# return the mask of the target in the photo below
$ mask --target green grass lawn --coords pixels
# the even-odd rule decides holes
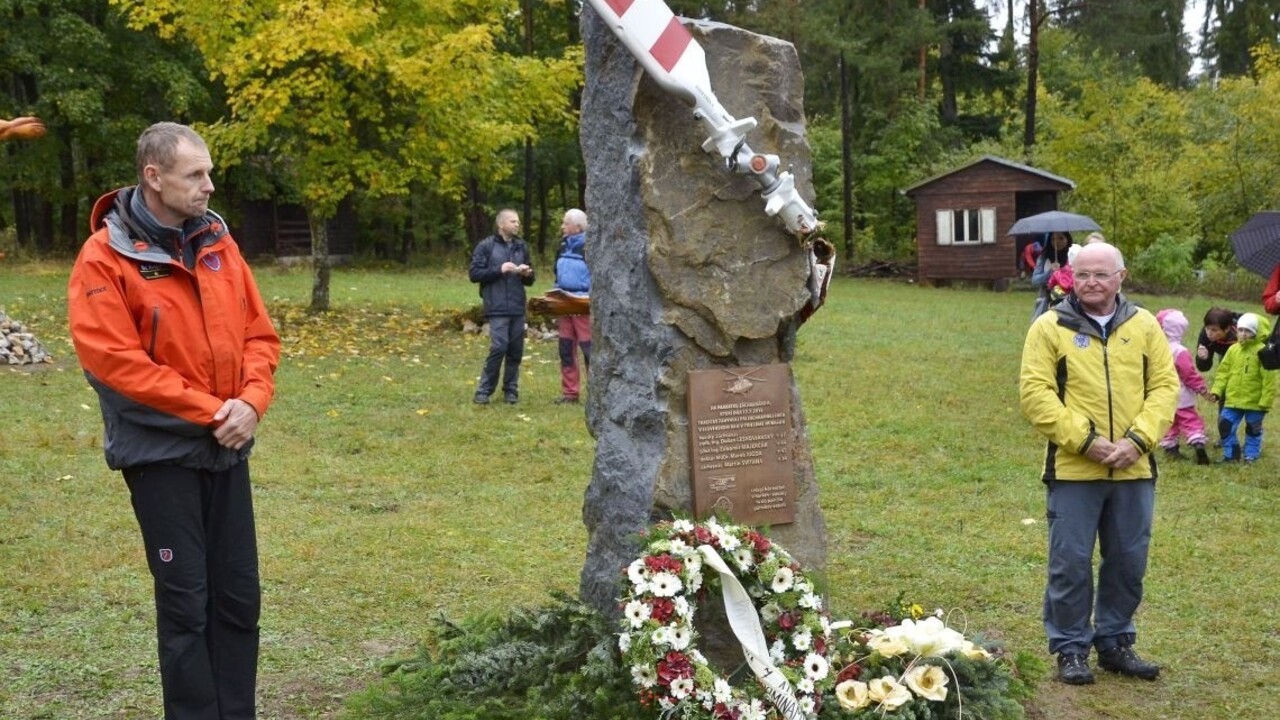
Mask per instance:
[[[408,654],[440,613],[453,617],[543,603],[551,590],[575,591],[586,540],[579,514],[594,455],[580,407],[559,406],[556,343],[527,344],[521,405],[478,407],[469,402],[488,339],[439,328],[441,319],[478,301],[463,273],[336,270],[332,286],[333,313],[317,320],[304,314],[311,278],[305,271],[260,270],[258,278],[286,341],[275,404],[261,427],[253,462],[264,594],[259,710],[262,718],[339,718],[344,695],[375,680],[379,661]],[[801,390],[829,533],[830,603],[840,615],[882,607],[904,590],[909,601],[963,611],[969,630],[999,636],[1012,649],[1045,653],[1039,614],[1045,559],[1044,489],[1036,478],[1043,447],[1018,412],[1015,375],[1033,296],[839,278],[827,306],[801,330],[793,367]],[[0,308],[30,326],[58,358],[56,365],[0,372],[0,718],[154,718],[160,714],[150,586],[125,484],[103,464],[96,398],[77,367],[65,328],[65,266],[0,266]],[[1041,682],[1030,716],[1047,718],[1266,718],[1280,716],[1280,625],[1274,564],[1280,437],[1269,426],[1262,460],[1252,468],[1163,463],[1139,644],[1167,672],[1154,684],[1101,675],[1095,687],[1069,688]],[[1179,306],[1198,329],[1208,298],[1137,297],[1149,308]]]

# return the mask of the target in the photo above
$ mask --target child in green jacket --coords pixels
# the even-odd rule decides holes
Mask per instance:
[[[1243,458],[1246,463],[1256,461],[1260,455],[1265,414],[1272,407],[1274,396],[1274,374],[1261,366],[1257,355],[1264,342],[1258,338],[1268,336],[1270,329],[1268,321],[1253,312],[1241,315],[1236,325],[1238,341],[1226,352],[1215,376],[1212,389],[1212,399],[1224,401],[1218,422],[1225,462],[1238,461],[1241,457],[1237,431],[1243,421],[1245,436]]]

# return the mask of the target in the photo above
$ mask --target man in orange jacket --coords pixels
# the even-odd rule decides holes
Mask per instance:
[[[104,449],[108,466],[121,471],[129,489],[154,582],[160,666],[166,720],[254,718],[261,594],[248,460],[257,426],[272,400],[280,344],[251,273],[221,217],[209,210],[212,162],[205,141],[188,126],[159,122],[139,136],[137,155],[138,185],[114,191],[97,200],[91,215],[91,234],[76,260],[68,288],[71,334],[83,371],[98,395],[105,426]]]

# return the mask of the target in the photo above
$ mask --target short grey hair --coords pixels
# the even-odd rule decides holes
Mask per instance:
[[[586,231],[588,227],[588,219],[586,214],[583,210],[576,208],[572,208],[565,213],[564,220],[578,226],[582,231]]]
[[[147,165],[154,165],[162,169],[169,169],[173,165],[179,145],[183,140],[207,152],[207,144],[201,136],[188,126],[173,122],[159,122],[148,127],[137,140],[136,170],[139,183],[144,182],[144,170]]]

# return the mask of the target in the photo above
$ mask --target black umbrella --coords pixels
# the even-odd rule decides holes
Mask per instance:
[[[1241,266],[1268,279],[1280,260],[1280,211],[1263,211],[1254,214],[1248,221],[1234,232],[1230,236],[1237,260]]]
[[[1016,221],[1007,234],[1012,235],[1037,234],[1060,232],[1100,231],[1101,227],[1090,217],[1083,215],[1061,211],[1051,211],[1029,216]]]

